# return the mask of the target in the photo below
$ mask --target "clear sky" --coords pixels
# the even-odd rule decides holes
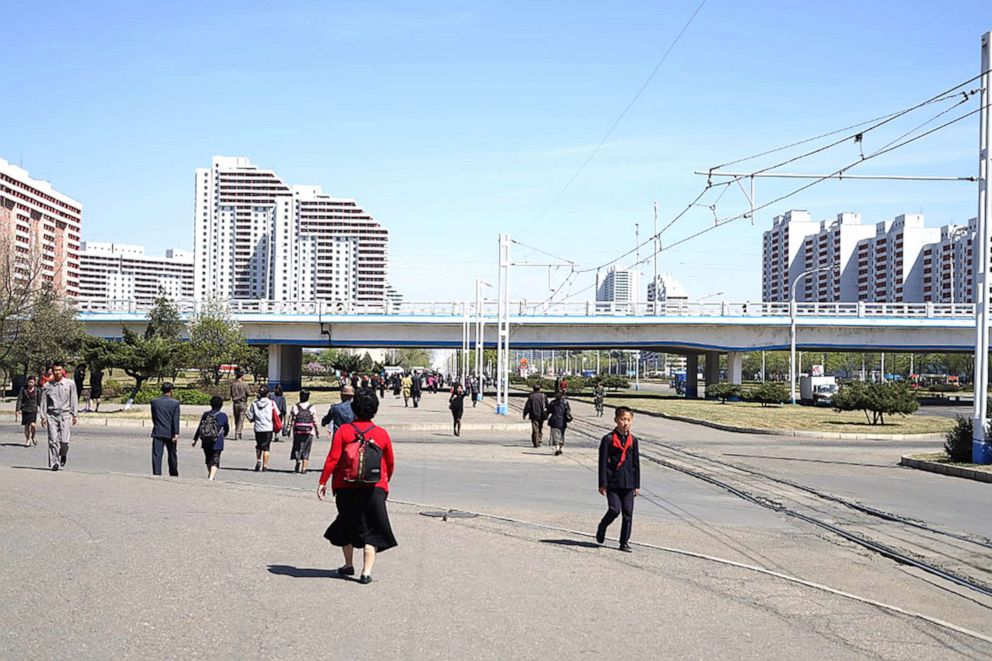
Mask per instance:
[[[599,151],[559,199],[558,195],[637,93],[700,0],[617,2],[167,2],[8,2],[4,3],[0,154],[84,203],[84,239],[145,244],[151,253],[192,245],[193,169],[208,166],[213,154],[246,156],[292,183],[321,185],[332,195],[355,198],[390,230],[391,281],[410,300],[470,298],[476,276],[495,282],[498,232],[588,266],[596,266],[633,247],[635,221],[646,238],[652,225],[651,202],[659,201],[662,225],[695,197],[706,181],[692,171],[905,108],[978,74],[980,34],[992,28],[992,4],[985,0],[894,2],[707,1],[678,44]],[[727,300],[760,299],[760,240],[772,217],[790,208],[808,209],[819,220],[843,211],[861,211],[866,223],[922,211],[931,226],[964,221],[976,214],[977,186],[958,183],[845,182],[821,185],[759,213],[755,225],[740,220],[662,254],[660,270],[674,272],[694,299],[721,290]],[[977,117],[861,166],[863,173],[973,175],[977,170]],[[537,300],[549,295],[547,271],[520,268],[513,273],[513,296]],[[820,158],[791,165],[792,171],[813,172],[835,169],[859,156],[858,146],[850,142]],[[866,154],[948,107],[947,103],[922,110],[888,132],[866,135]],[[699,206],[664,233],[666,245],[712,224],[713,211]],[[758,183],[758,203],[797,187],[796,181]],[[720,217],[743,211],[741,193],[729,190],[716,207]],[[547,262],[548,258],[515,246],[515,261]],[[580,291],[594,281],[585,273],[559,293]],[[557,287],[569,270],[553,272],[550,286]]]

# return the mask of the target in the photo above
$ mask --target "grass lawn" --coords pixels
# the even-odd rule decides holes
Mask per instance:
[[[953,462],[945,452],[935,452],[933,453],[924,453],[909,455],[913,459],[943,464],[985,472],[992,472],[992,465],[975,464],[964,462]]]
[[[942,433],[950,429],[955,422],[951,419],[919,415],[886,417],[886,425],[870,425],[862,412],[836,412],[828,408],[787,405],[764,407],[757,403],[731,402],[721,404],[714,400],[690,400],[679,398],[628,397],[621,393],[607,393],[607,404],[612,406],[625,405],[638,409],[731,426],[753,429],[850,433],[896,434]],[[582,400],[591,399],[583,395]]]

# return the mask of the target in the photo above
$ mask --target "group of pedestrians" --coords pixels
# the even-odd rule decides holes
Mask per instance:
[[[523,418],[531,421],[531,441],[534,448],[541,447],[543,443],[543,430],[546,421],[550,431],[550,444],[555,456],[562,455],[565,442],[565,432],[569,423],[573,420],[570,405],[563,389],[559,389],[551,400],[540,390],[540,385],[535,383],[532,392],[528,397],[523,410]]]
[[[24,432],[25,446],[37,445],[36,428],[39,423],[47,430],[48,452],[48,468],[55,472],[66,466],[71,436],[71,427],[77,424],[79,412],[79,396],[75,381],[66,378],[65,366],[59,362],[54,362],[45,372],[42,377],[43,383],[39,385],[35,376],[31,375],[26,378],[26,383],[18,395],[15,407],[15,417],[19,418]]]

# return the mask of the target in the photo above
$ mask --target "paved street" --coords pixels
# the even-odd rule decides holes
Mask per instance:
[[[679,471],[643,462],[644,496],[637,502],[632,556],[596,546],[589,536],[605,506],[596,492],[594,434],[609,430],[608,418],[592,419],[590,406],[575,402],[576,422],[562,458],[531,448],[523,431],[466,430],[460,440],[443,431],[396,431],[397,471],[391,489],[390,513],[400,546],[381,555],[369,587],[330,577],[341,556],[320,537],[335,508],[314,498],[318,474],[293,475],[288,443],[274,444],[273,471],[255,474],[253,444],[229,442],[217,483],[206,483],[201,451],[182,443],[179,479],[150,477],[150,442],[142,428],[77,427],[66,471],[46,472],[44,446],[19,448],[19,430],[6,416],[0,426],[0,549],[7,563],[0,582],[0,658],[278,658],[375,656],[379,658],[564,658],[615,655],[618,638],[631,658],[987,658],[992,650],[988,597],[941,581]],[[734,434],[639,415],[634,423],[645,453],[675,457],[654,441],[731,461],[951,530],[992,536],[988,517],[972,514],[990,486],[896,467],[901,452],[931,448],[940,443],[819,441]],[[447,420],[445,398],[438,394],[414,412],[387,396],[376,423],[403,429]],[[443,521],[420,513],[437,507],[469,510],[486,516]],[[492,420],[491,401],[466,412],[465,424]],[[844,595],[760,572],[755,567],[848,593]],[[319,468],[327,449],[326,437],[314,447],[314,466]]]

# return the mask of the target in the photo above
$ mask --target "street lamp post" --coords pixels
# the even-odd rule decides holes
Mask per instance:
[[[831,266],[815,268],[802,272],[793,280],[790,290],[790,383],[791,402],[794,406],[797,400],[796,393],[796,379],[797,375],[796,366],[796,285],[807,276],[819,272],[831,270],[835,270],[837,266],[831,265]]]

